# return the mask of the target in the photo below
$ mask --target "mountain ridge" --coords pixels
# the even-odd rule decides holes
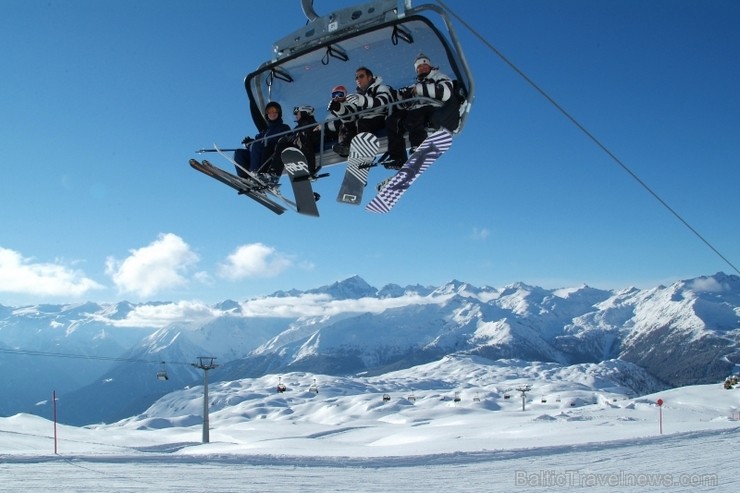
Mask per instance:
[[[230,299],[214,305],[160,302],[147,304],[85,302],[74,305],[41,305],[0,309],[0,369],[29,368],[34,381],[27,394],[0,408],[0,414],[25,411],[48,413],[48,406],[32,404],[48,399],[48,388],[58,388],[82,424],[122,418],[110,409],[133,413],[167,391],[198,383],[203,374],[191,365],[199,356],[216,356],[220,368],[210,377],[222,381],[299,371],[336,375],[381,374],[432,362],[451,355],[479,356],[489,360],[512,359],[548,362],[560,365],[597,364],[617,359],[637,366],[667,387],[713,382],[725,378],[740,362],[740,277],[719,273],[646,289],[603,290],[585,286],[552,290],[517,282],[500,288],[478,287],[455,279],[436,287],[386,285],[378,290],[358,276],[304,291],[292,290],[238,302]],[[17,380],[12,379],[0,384],[7,395],[18,395]],[[161,366],[167,369],[171,377],[164,383],[153,378]],[[137,325],[149,313],[154,325]],[[106,396],[106,406],[99,405],[99,396]],[[63,353],[80,358],[52,357]],[[65,374],[64,383],[54,378]]]

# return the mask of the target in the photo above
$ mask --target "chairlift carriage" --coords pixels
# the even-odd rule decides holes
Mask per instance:
[[[160,365],[160,367],[156,375],[157,380],[161,381],[165,381],[169,379],[168,375],[165,368],[165,363],[163,360]]]
[[[366,67],[393,92],[408,89],[418,82],[413,63],[421,55],[452,80],[452,93],[440,108],[436,99],[418,95],[352,113],[352,119],[384,109],[391,119],[399,106],[411,103],[433,104],[445,115],[443,122],[432,114],[425,123],[428,139],[421,143],[401,169],[398,158],[389,154],[386,128],[366,134],[358,140],[358,147],[369,154],[355,157],[339,190],[338,201],[357,205],[361,203],[362,191],[367,184],[367,169],[381,163],[399,172],[378,185],[378,195],[366,205],[366,211],[387,213],[419,174],[450,147],[453,138],[463,130],[474,97],[474,82],[457,36],[444,8],[428,4],[412,7],[411,0],[378,0],[319,16],[313,9],[313,0],[299,0],[308,24],[273,44],[273,57],[246,76],[244,82],[255,127],[262,133],[269,126],[264,113],[269,102],[279,103],[284,110],[311,107],[316,121],[326,123],[348,117],[335,118],[327,108],[336,86],[353,87],[353,77],[358,68]],[[251,140],[251,145],[296,136],[296,132],[319,130],[319,149],[315,156],[303,156],[304,150],[288,147],[281,150],[282,164],[289,175],[295,201],[281,193],[275,178],[245,167],[244,163],[230,157],[220,148],[195,152],[218,152],[238,169],[237,176],[205,160],[189,159],[190,166],[256,201],[278,215],[290,209],[301,214],[318,217],[317,199],[310,182],[329,174],[317,172],[323,167],[347,161],[347,154],[333,151],[339,137],[334,133],[327,137],[327,124],[313,125],[292,129]],[[410,150],[411,144],[407,135],[406,148]]]
[[[387,213],[419,173],[451,146],[452,138],[464,128],[474,95],[474,82],[459,42],[445,9],[429,4],[412,7],[411,0],[376,0],[320,16],[313,10],[313,0],[299,0],[307,22],[305,26],[273,43],[273,57],[247,75],[244,82],[255,127],[262,133],[269,127],[264,112],[268,103],[277,102],[286,110],[312,106],[317,121],[327,123],[337,119],[327,109],[334,87],[353,87],[353,77],[358,68],[365,67],[392,90],[406,89],[417,83],[414,62],[422,53],[433,66],[452,79],[453,93],[440,109],[446,114],[444,122],[437,121],[432,115],[426,123],[428,140],[422,143],[403,168],[378,186],[378,194],[365,208],[372,212]],[[309,182],[327,175],[316,172],[322,167],[345,162],[348,155],[335,153],[336,134],[327,137],[327,125],[310,126],[252,139],[252,144],[294,135],[299,131],[319,130],[320,144],[317,154],[303,161],[302,151],[290,147],[280,150],[296,201],[284,196],[273,178],[248,169],[217,147],[196,152],[218,152],[240,170],[237,176],[205,160],[189,159],[191,167],[237,190],[278,215],[290,209],[301,214],[318,217],[317,198]],[[398,169],[398,162],[389,165],[386,159],[398,159],[388,154],[388,141],[385,128],[359,139],[359,146],[369,153],[347,170],[337,201],[359,205],[367,181],[361,171],[383,162],[391,169]],[[435,103],[433,99],[418,95],[352,113],[354,118],[385,108],[389,116],[404,103]],[[406,149],[411,148],[407,136]]]
[[[276,101],[286,108],[310,105],[317,109],[316,119],[320,122],[330,98],[331,88],[338,85],[351,88],[355,71],[360,66],[367,66],[388,85],[395,88],[407,87],[416,80],[412,62],[421,52],[428,56],[433,64],[455,81],[456,95],[460,101],[460,122],[453,134],[459,134],[463,129],[474,94],[473,78],[454,30],[445,11],[436,5],[411,6],[411,0],[378,0],[319,16],[313,9],[312,0],[301,0],[302,9],[308,20],[307,25],[275,43],[273,58],[245,77],[245,85],[255,126],[261,131],[267,126],[263,110],[268,102]],[[322,151],[317,156],[317,166],[336,164],[347,160],[332,151],[322,129]],[[381,136],[380,154],[387,150],[387,140]]]
[[[310,387],[309,388],[309,392],[318,394],[319,393],[319,389],[318,387],[316,378],[314,378],[312,383]]]

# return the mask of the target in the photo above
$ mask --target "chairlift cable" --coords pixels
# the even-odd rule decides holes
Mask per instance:
[[[176,364],[185,365],[189,365],[192,363],[176,362],[167,362],[159,360],[149,360],[133,358],[110,357],[67,353],[60,353],[43,351],[0,348],[0,353],[13,354],[29,356],[54,357],[106,361],[112,361],[128,363],[139,363],[158,364],[160,365],[165,363],[171,365]]]
[[[530,86],[546,99],[561,113],[569,120],[626,172],[697,237],[726,263],[736,272],[740,275],[740,270],[686,220],[620,159],[604,144],[552,97],[539,86],[500,51],[458,15],[445,5],[444,0],[435,0],[439,5],[466,28],[473,36],[477,38],[507,65],[526,81]]]

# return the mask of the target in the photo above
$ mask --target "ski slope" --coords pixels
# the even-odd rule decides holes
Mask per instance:
[[[144,414],[114,424],[83,427],[57,426],[58,453],[54,455],[53,422],[26,413],[0,419],[0,492],[39,491],[86,492],[280,492],[495,491],[576,491],[585,487],[593,491],[641,491],[646,488],[669,491],[738,491],[740,484],[735,468],[740,432],[740,390],[724,390],[720,384],[680,388],[632,399],[601,389],[585,391],[582,385],[549,382],[530,391],[523,412],[520,395],[499,387],[458,392],[459,402],[447,381],[429,365],[415,370],[427,374],[428,387],[409,391],[399,375],[349,379],[323,377],[318,395],[300,387],[307,374],[285,375],[288,392],[276,394],[268,377],[215,384],[211,387],[210,443],[201,444],[202,388],[187,389],[165,396]],[[663,435],[659,426],[658,398],[662,399]],[[538,388],[551,390],[546,399],[537,393]],[[456,368],[464,369],[465,362],[457,362]],[[387,390],[390,401],[381,399]]]

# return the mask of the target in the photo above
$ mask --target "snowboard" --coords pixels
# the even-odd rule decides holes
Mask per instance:
[[[361,204],[364,189],[367,184],[369,170],[379,149],[379,141],[377,137],[371,133],[367,132],[363,132],[355,136],[350,143],[350,149],[344,178],[337,197],[338,202],[356,205]]]
[[[213,165],[204,159],[201,163],[194,159],[190,159],[189,164],[195,169],[233,188],[241,195],[245,195],[267,208],[278,215],[283,214],[287,209],[267,196],[262,185],[258,183],[232,174]]]
[[[378,192],[372,200],[366,206],[367,211],[378,213],[387,213],[395,206],[398,201],[419,176],[445,152],[452,145],[452,133],[443,128],[433,133],[426,138],[398,171]]]
[[[301,214],[318,217],[319,213],[316,202],[316,196],[313,191],[311,183],[311,178],[306,158],[302,151],[294,147],[288,147],[281,152],[281,157],[290,180],[295,199],[297,212]]]

